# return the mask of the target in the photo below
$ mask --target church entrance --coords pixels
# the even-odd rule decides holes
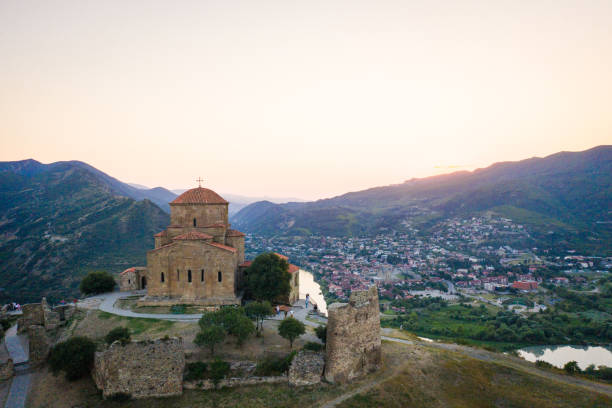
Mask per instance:
[[[147,285],[146,279],[147,278],[143,276],[142,278],[141,276],[141,288],[139,289],[146,289],[146,283]]]

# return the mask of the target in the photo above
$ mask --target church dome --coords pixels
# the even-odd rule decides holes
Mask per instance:
[[[206,188],[198,187],[199,188],[194,188],[187,191],[182,194],[175,199],[169,204],[228,204],[228,202],[215,192],[211,190]]]

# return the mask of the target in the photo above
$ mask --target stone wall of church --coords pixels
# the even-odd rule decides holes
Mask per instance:
[[[199,299],[235,299],[236,259],[237,253],[215,247],[200,241],[180,241],[171,246],[147,252],[147,261],[149,279],[147,283],[148,296],[157,297],[176,297],[188,300]],[[191,283],[189,279],[189,271],[191,271]],[[160,277],[164,272],[164,282]],[[221,281],[219,281],[219,272],[221,272]],[[202,269],[204,272],[202,281]]]
[[[193,205],[185,204],[170,204],[171,208],[171,225],[174,226],[193,227],[193,220],[196,219],[196,227],[203,227],[207,225],[215,224],[219,223],[224,225],[228,225],[228,204],[197,204]]]
[[[237,264],[243,263],[245,259],[245,241],[244,236],[227,236],[225,239],[225,245],[235,248],[237,251]]]
[[[379,369],[381,365],[381,346],[379,306],[377,288],[373,286],[367,291],[357,291],[352,293],[348,303],[334,303],[328,307],[328,317],[326,351],[325,379],[330,382],[347,382]]]

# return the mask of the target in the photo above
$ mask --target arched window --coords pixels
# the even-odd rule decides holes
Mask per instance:
[[[204,269],[201,269],[201,282],[204,282]]]
[[[197,225],[196,218],[193,218],[193,226],[196,227]]]
[[[129,278],[128,280],[128,284],[131,284],[131,282]]]
[[[163,271],[161,274],[161,279],[160,279],[163,284],[165,281],[165,277]]]
[[[192,275],[191,270],[188,270],[188,276],[187,278],[189,283],[193,282],[192,281]]]
[[[218,271],[218,282],[222,282],[222,272],[220,271]]]
[[[180,271],[181,270],[177,269],[177,281],[181,280],[180,279]]]

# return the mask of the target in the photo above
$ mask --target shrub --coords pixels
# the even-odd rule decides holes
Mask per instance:
[[[307,342],[303,347],[304,350],[308,350],[318,352],[324,350],[325,346],[319,343],[313,342]]]
[[[563,368],[566,372],[572,374],[581,372],[581,370],[578,365],[576,361],[570,361],[566,363]]]
[[[274,376],[281,375],[288,372],[291,363],[295,355],[296,355],[296,351],[293,351],[284,357],[274,357],[270,356],[258,361],[254,374],[258,376]]]
[[[49,359],[49,364],[52,372],[56,375],[60,371],[64,372],[67,380],[73,381],[86,375],[90,372],[93,365],[94,355],[96,348],[95,343],[87,337],[73,337],[56,345],[50,350]]]
[[[107,272],[100,271],[98,272],[90,272],[81,282],[80,286],[80,290],[83,294],[88,295],[93,295],[112,291],[116,285],[116,283],[112,275]]]
[[[305,333],[305,327],[303,323],[296,319],[292,317],[288,317],[282,321],[279,325],[278,330],[279,335],[284,338],[290,341],[290,348],[292,348],[293,341],[300,336]]]
[[[318,338],[324,343],[326,343],[327,326],[320,325],[315,328],[315,333]]]
[[[186,306],[184,305],[173,305],[170,310],[172,314],[185,314],[186,312]]]
[[[207,364],[203,362],[194,362],[187,364],[187,370],[184,379],[188,381],[205,379],[206,375],[207,369]]]
[[[554,367],[553,365],[545,361],[541,360],[536,360],[535,365],[537,366],[535,367],[550,369]]]
[[[127,344],[130,340],[130,330],[126,327],[116,327],[108,332],[105,338],[106,343],[110,345],[115,341],[119,340],[123,344]]]
[[[215,387],[216,388],[222,379],[228,375],[230,371],[230,364],[217,358],[212,362],[210,364],[210,377]]]
[[[8,319],[1,319],[0,322],[0,329],[4,331],[7,331],[11,326],[11,321]]]

